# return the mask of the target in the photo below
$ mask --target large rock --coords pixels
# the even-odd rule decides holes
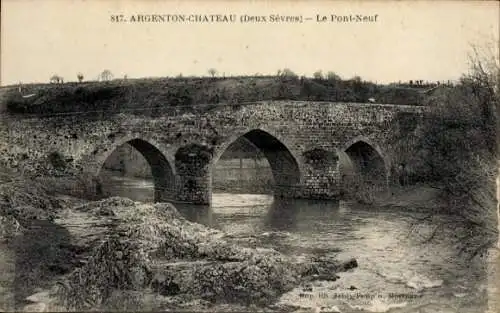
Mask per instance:
[[[137,203],[127,199],[112,198],[83,205],[77,209],[96,215],[101,215],[104,209],[106,217],[114,221],[114,225],[104,237],[102,242],[93,249],[87,263],[67,276],[57,289],[57,296],[68,310],[81,310],[99,307],[108,300],[115,291],[122,290],[134,291],[151,290],[165,296],[187,295],[213,302],[223,302],[265,304],[273,300],[281,294],[292,289],[305,279],[310,279],[318,274],[335,276],[335,272],[344,266],[332,260],[311,260],[300,263],[274,250],[244,248],[222,239],[224,233],[186,220],[172,205],[164,203],[154,205]],[[349,267],[357,265],[351,262]]]
[[[0,185],[0,216],[11,216],[17,220],[21,225],[28,224],[32,220],[50,220],[54,218],[55,214],[61,207],[60,202],[55,198],[47,194],[46,187],[36,183],[29,184],[21,180],[17,180],[6,183]]]

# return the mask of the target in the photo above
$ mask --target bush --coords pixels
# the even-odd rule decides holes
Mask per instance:
[[[49,162],[54,168],[55,169],[60,170],[64,170],[66,167],[66,162],[62,154],[56,151],[49,153],[48,158]]]

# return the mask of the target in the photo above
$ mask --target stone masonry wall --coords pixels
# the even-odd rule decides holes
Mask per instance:
[[[391,141],[395,131],[400,131],[397,120],[400,112],[419,116],[422,111],[421,107],[388,105],[310,102],[270,101],[236,106],[217,106],[202,112],[180,114],[167,110],[152,118],[118,113],[105,118],[88,117],[84,114],[46,117],[40,119],[26,118],[6,118],[0,129],[0,161],[2,165],[33,175],[84,175],[97,176],[107,157],[119,146],[133,139],[143,140],[154,146],[165,156],[176,180],[173,184],[178,200],[190,202],[209,203],[211,196],[211,178],[213,165],[232,142],[249,131],[257,129],[277,140],[288,149],[285,154],[296,162],[299,180],[279,188],[282,196],[313,198],[337,198],[340,193],[340,178],[337,153],[345,150],[353,143],[362,140],[374,146],[384,159],[386,172],[390,173],[393,147]],[[328,156],[326,160],[312,161],[307,159],[307,151],[324,150]],[[184,159],[175,158],[181,148],[185,153]],[[60,162],[53,164],[55,154]],[[189,147],[198,147],[191,152]],[[272,152],[272,147],[263,147]]]

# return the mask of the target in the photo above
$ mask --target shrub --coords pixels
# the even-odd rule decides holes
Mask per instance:
[[[60,152],[54,151],[50,153],[49,152],[48,159],[50,163],[54,168],[55,169],[60,170],[64,170],[66,167],[66,161],[65,161],[63,156]]]

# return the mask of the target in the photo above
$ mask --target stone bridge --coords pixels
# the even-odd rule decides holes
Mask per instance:
[[[388,187],[393,179],[394,169],[403,161],[397,151],[409,150],[411,143],[404,138],[418,127],[423,111],[423,107],[395,105],[344,103],[279,101],[265,101],[253,103],[235,105],[216,105],[182,113],[174,109],[166,109],[152,116],[142,115],[138,112],[117,111],[104,117],[79,113],[42,116],[35,117],[21,116],[6,118],[0,134],[5,140],[0,152],[2,162],[9,167],[41,175],[77,175],[98,177],[104,162],[119,145],[130,144],[142,154],[150,165],[154,179],[156,201],[177,201],[206,204],[211,202],[212,169],[227,147],[243,135],[264,153],[272,169],[275,185],[275,196],[324,199],[338,199],[342,194],[342,185],[347,176],[343,172],[343,168],[351,168],[357,176]]]

